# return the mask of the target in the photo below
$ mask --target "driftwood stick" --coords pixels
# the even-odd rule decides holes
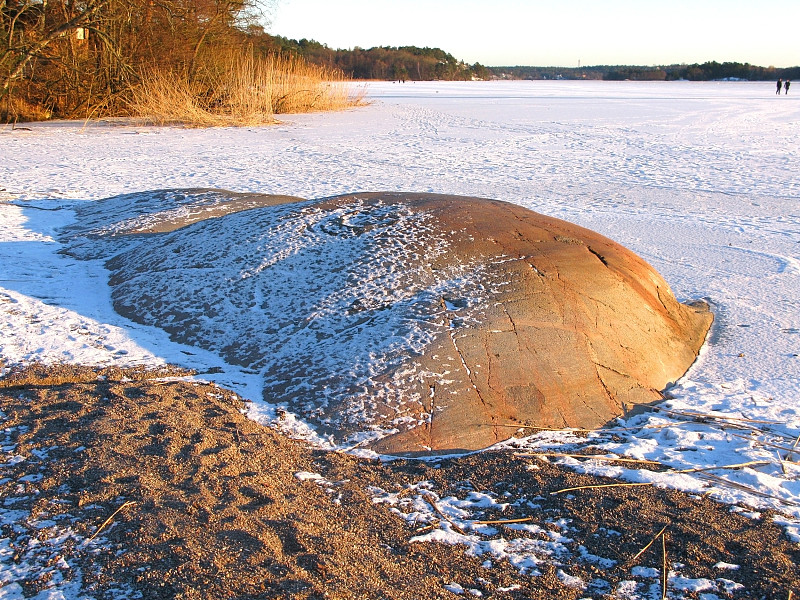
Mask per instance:
[[[567,458],[586,459],[615,462],[626,462],[633,463],[663,465],[657,461],[627,458],[618,456],[598,455],[570,454],[571,453],[515,453],[514,457],[524,457],[537,458],[544,457]]]
[[[653,409],[659,412],[685,417],[697,419],[724,420],[745,423],[771,424],[777,425],[782,424],[777,421],[753,419],[708,413],[704,413],[693,411],[682,411],[654,406]]]
[[[449,523],[456,531],[462,535],[467,535],[455,522],[442,511],[438,505],[435,500],[431,495],[427,493],[420,494],[424,500],[431,506],[438,515]]]
[[[786,456],[784,460],[788,461],[792,461],[792,456],[795,452],[800,442],[800,436],[799,434],[793,445],[792,444],[792,448]]]
[[[87,541],[90,542],[95,539],[104,528],[113,520],[115,516],[128,506],[136,504],[136,501],[128,501],[124,503],[109,517],[103,523],[88,539]]]
[[[796,449],[785,446],[762,440],[752,438],[752,437],[734,433],[728,431],[728,435],[739,438],[747,440],[753,443],[759,444],[766,447],[776,448],[777,449],[786,451],[791,453],[796,451],[794,450]]]
[[[396,493],[396,498],[401,498],[415,491],[415,487],[405,487],[400,490],[400,491]]]
[[[551,492],[551,495],[555,495],[567,492],[588,489],[594,489],[616,487],[626,487],[649,486],[655,485],[650,482],[637,482],[635,483],[618,483],[594,485],[590,485],[567,488]]]
[[[486,423],[493,427],[502,427],[520,429],[527,429],[539,431],[550,431],[564,433],[612,433],[624,431],[638,431],[642,429],[662,428],[670,426],[674,426],[677,424],[673,423],[663,425],[649,426],[625,427],[599,428],[593,429],[549,427],[541,426],[526,425],[515,423]]]
[[[780,464],[783,475],[787,475],[786,462],[783,457],[781,457],[780,451],[776,449],[776,453],[779,464]]]
[[[772,461],[748,461],[750,462],[728,465],[693,468],[675,471],[675,473],[691,473],[708,471],[720,469],[737,469],[752,466],[762,466],[772,464]]]
[[[662,532],[661,536],[662,546],[662,600],[667,600],[668,566],[666,544],[666,538],[664,533]]]
[[[515,519],[497,520],[489,520],[473,521],[472,523],[476,525],[481,525],[504,524],[510,524],[527,522],[531,521],[535,518],[531,516],[527,517],[519,518]]]
[[[710,473],[703,473],[700,477],[714,483],[743,491],[762,498],[774,500],[788,506],[800,506],[800,504],[779,497],[774,495],[768,494],[750,486],[728,480]]]
[[[664,532],[668,528],[668,523],[651,539],[649,543],[642,548],[637,554],[628,561],[629,563],[633,563],[649,549]]]

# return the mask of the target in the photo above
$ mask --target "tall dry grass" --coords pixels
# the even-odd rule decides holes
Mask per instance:
[[[340,71],[310,64],[301,59],[272,56],[260,59],[251,54],[222,56],[218,55],[202,64],[192,76],[165,71],[152,71],[144,75],[140,84],[134,88],[130,105],[131,114],[149,123],[160,124],[180,124],[199,127],[256,125],[274,122],[277,114],[340,110],[363,103],[363,91],[359,92]]]

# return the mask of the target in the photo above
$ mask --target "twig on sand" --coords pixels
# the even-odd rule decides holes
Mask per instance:
[[[463,535],[467,535],[465,531],[460,527],[440,509],[435,500],[431,495],[427,493],[420,494],[424,500],[431,506],[438,515],[449,523],[459,534]]]
[[[634,556],[627,562],[628,566],[634,564],[659,538],[661,539],[662,559],[662,600],[666,600],[667,596],[668,568],[666,545],[666,531],[670,523],[668,523]]]
[[[433,530],[437,527],[440,522],[436,521],[435,523],[425,525],[415,530],[415,535],[418,536],[423,535]]]
[[[761,420],[708,413],[704,413],[693,411],[680,411],[656,406],[652,406],[653,410],[673,415],[692,419],[725,421],[743,423],[752,423],[778,425],[782,423],[778,421],[766,420]]]
[[[566,458],[586,459],[615,462],[623,462],[645,464],[664,465],[657,461],[638,459],[626,458],[618,456],[573,454],[567,453],[515,453],[514,457],[522,457],[539,458],[543,457]]]
[[[405,487],[400,490],[400,491],[396,493],[396,498],[398,499],[403,497],[417,490],[414,486],[408,486],[410,487]]]
[[[786,461],[790,461],[792,460],[792,456],[795,452],[800,442],[800,435],[798,435],[798,436],[794,443],[790,452],[786,455],[785,459]]]
[[[663,474],[680,474],[699,473],[699,476],[707,481],[732,488],[764,498],[774,500],[788,506],[800,506],[800,504],[763,492],[752,487],[725,479],[707,472],[709,471],[727,469],[735,469],[772,464],[772,461],[750,461],[744,463],[716,466],[692,468],[681,470],[669,469]],[[580,486],[567,488],[551,492],[552,495],[581,490],[620,487],[653,486],[655,482],[622,482],[617,483]]]
[[[680,474],[692,473],[723,469],[736,469],[755,466],[762,466],[772,464],[772,461],[750,461],[748,462],[729,465],[701,467],[686,469],[675,471],[675,473],[682,473]]]
[[[667,528],[669,524],[667,524],[652,538],[650,542],[646,545],[634,556],[628,561],[629,565],[633,563],[649,549],[664,532]]]
[[[551,431],[565,433],[589,433],[601,431],[601,432],[606,430],[595,429],[591,429],[552,427],[542,426],[526,425],[518,423],[491,423],[491,426],[498,427],[503,427],[521,429],[528,429],[540,431]]]
[[[666,544],[666,540],[665,533],[662,532],[661,536],[662,546],[662,600],[667,600],[668,566]]]
[[[505,524],[510,524],[527,522],[531,521],[535,518],[531,516],[526,517],[514,519],[492,520],[473,521],[472,524],[479,525]]]
[[[781,455],[779,450],[775,450],[777,457],[779,465],[780,464],[783,475],[787,475],[788,473],[787,472],[786,465],[788,461],[785,461],[784,459]]]
[[[546,431],[560,433],[572,433],[576,434],[587,433],[605,434],[606,433],[616,433],[626,431],[638,431],[644,429],[652,429],[669,427],[677,425],[674,423],[658,425],[627,427],[596,428],[594,429],[552,427],[527,425],[516,423],[491,423],[491,427],[503,427],[521,429],[526,429],[540,431]]]
[[[124,503],[109,517],[103,523],[88,539],[87,542],[93,541],[102,530],[113,520],[115,516],[128,506],[136,504],[136,501],[128,501]]]
[[[668,469],[667,473],[678,473],[683,474],[714,470],[723,469],[737,469],[747,467],[762,466],[772,464],[772,461],[751,461],[729,465],[690,468],[681,470],[676,470],[661,462],[652,460],[625,458],[617,456],[599,455],[592,455],[561,453],[515,453],[514,457],[557,457],[594,460],[614,462],[622,462],[642,464],[658,465]]]
[[[710,473],[703,473],[700,477],[714,483],[742,491],[762,498],[774,500],[788,506],[800,506],[800,504],[779,497],[774,495],[768,494],[750,486],[728,480]]]
[[[795,452],[794,448],[789,448],[785,446],[762,440],[752,438],[752,437],[734,433],[728,431],[728,435],[739,438],[747,440],[753,443],[762,445],[762,446],[774,448],[786,451],[790,453]]]
[[[618,483],[594,485],[590,485],[567,488],[551,492],[551,495],[555,495],[567,492],[588,489],[594,489],[616,487],[626,487],[649,486],[655,485],[651,482],[637,482],[633,483]]]

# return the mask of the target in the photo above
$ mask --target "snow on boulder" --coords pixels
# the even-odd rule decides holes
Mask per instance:
[[[681,376],[694,361],[713,318],[705,304],[678,304],[665,281],[642,259],[616,243],[589,230],[502,201],[426,194],[364,193],[313,201],[251,201],[239,212],[215,211],[210,218],[179,227],[172,212],[170,227],[159,227],[151,213],[146,223],[153,234],[130,236],[109,262],[114,308],[137,321],[166,329],[175,340],[209,349],[262,376],[264,401],[284,405],[340,445],[361,444],[386,453],[440,452],[483,448],[512,436],[522,425],[550,428],[601,426],[636,405],[659,401],[661,389]],[[118,238],[125,228],[105,227]],[[102,201],[90,210],[102,212]]]

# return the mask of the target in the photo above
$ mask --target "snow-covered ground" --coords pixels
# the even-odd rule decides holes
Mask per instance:
[[[468,83],[371,83],[368,88],[371,105],[342,113],[285,116],[277,127],[200,129],[140,127],[116,123],[53,122],[0,130],[0,358],[8,365],[27,361],[144,364],[171,362],[195,368],[221,384],[258,401],[262,386],[251,373],[226,365],[218,355],[170,342],[166,332],[132,323],[112,311],[106,271],[101,260],[79,260],[60,254],[59,230],[75,220],[75,209],[89,201],[154,189],[208,187],[315,198],[362,191],[436,192],[503,199],[593,229],[636,251],[664,276],[679,299],[707,298],[717,318],[705,349],[688,374],[671,389],[663,410],[622,421],[614,439],[601,433],[579,441],[566,434],[541,434],[507,444],[529,451],[570,451],[572,443],[597,445],[596,450],[660,462],[673,468],[669,473],[611,467],[599,460],[575,467],[637,481],[653,481],[785,513],[787,531],[800,542],[800,244],[800,99],[775,95],[773,83],[472,82]],[[270,407],[256,403],[252,415],[269,420]]]

